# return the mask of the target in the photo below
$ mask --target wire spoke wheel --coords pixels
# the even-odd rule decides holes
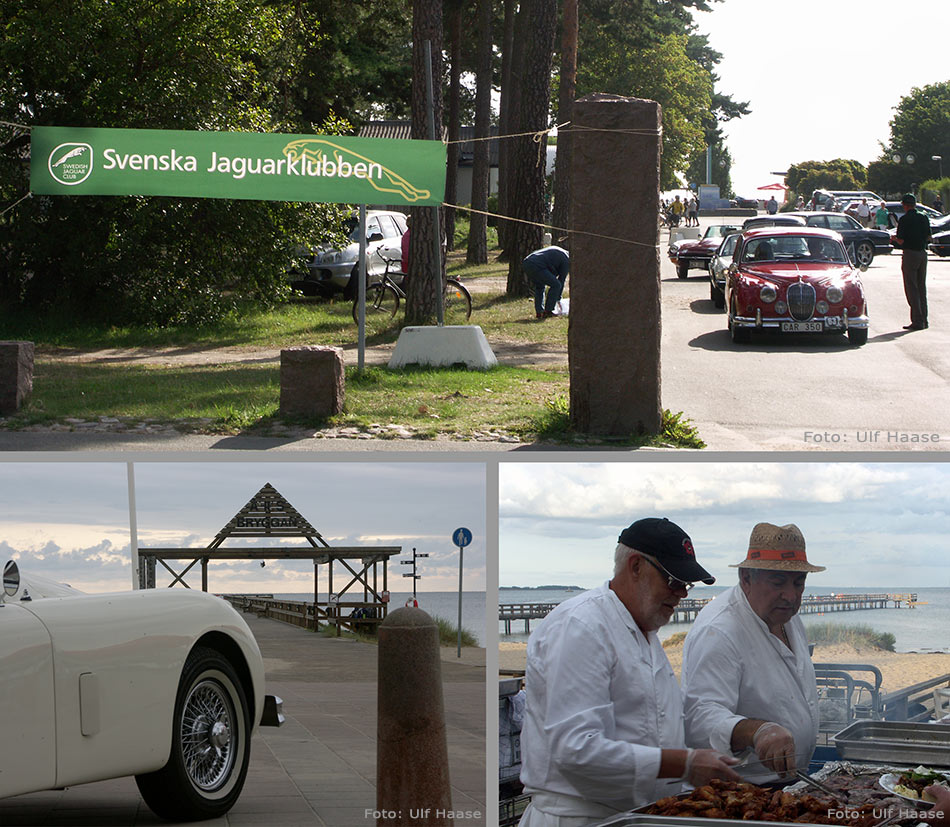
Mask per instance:
[[[195,686],[186,701],[181,723],[181,745],[183,762],[193,783],[202,790],[213,790],[228,776],[234,761],[234,747],[231,737],[235,713],[233,705],[220,684],[212,680],[206,680]]]
[[[447,279],[444,295],[444,325],[459,325],[464,324],[470,319],[472,310],[472,303],[470,294],[463,284],[454,279]]]
[[[377,283],[367,286],[365,305],[365,329],[368,336],[379,333],[390,327],[399,307],[399,296],[389,284]],[[353,305],[353,319],[358,325],[359,315],[359,303],[357,298]]]

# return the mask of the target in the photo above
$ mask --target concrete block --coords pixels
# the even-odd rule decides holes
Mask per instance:
[[[316,417],[328,417],[342,412],[345,398],[345,382],[343,352],[341,348],[325,346],[299,346],[281,350],[280,367],[280,414],[287,416]]]
[[[31,396],[34,364],[34,343],[25,341],[1,341],[0,346],[0,415],[13,415]]]
[[[412,326],[403,328],[389,363],[389,368],[399,368],[414,364],[448,367],[460,363],[471,369],[485,369],[497,365],[497,361],[480,327],[476,325],[440,326]]]

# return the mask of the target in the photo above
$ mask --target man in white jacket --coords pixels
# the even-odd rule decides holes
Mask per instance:
[[[819,718],[815,672],[810,657],[804,626],[798,615],[807,573],[825,570],[807,561],[804,538],[797,526],[760,523],[753,528],[746,560],[738,564],[739,583],[716,597],[700,611],[684,643],[682,681],[685,698],[686,740],[689,745],[739,754],[751,749],[752,771],[742,773],[752,781],[787,774],[797,769],[806,770],[817,741]]]
[[[616,551],[614,576],[607,584],[559,604],[529,637],[526,670],[527,707],[521,735],[523,784],[532,801],[521,820],[520,827],[580,827],[680,791],[682,780],[698,786],[715,777],[739,780],[731,767],[736,760],[709,749],[687,750],[684,739],[682,693],[655,631],[670,621],[675,608],[696,580],[711,584],[715,579],[696,561],[692,543],[684,531],[667,519],[648,518],[635,522],[621,533]]]

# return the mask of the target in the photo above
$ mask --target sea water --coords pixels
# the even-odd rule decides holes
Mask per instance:
[[[918,603],[917,608],[894,608],[831,612],[800,615],[805,625],[831,623],[844,626],[866,626],[878,632],[889,632],[895,636],[895,651],[900,652],[950,652],[950,588],[879,587],[881,586],[812,588],[806,587],[806,595],[855,594],[916,594]],[[499,603],[559,603],[581,592],[577,590],[549,589],[501,589],[499,593]],[[512,635],[504,634],[503,626],[499,625],[500,641],[526,642],[529,636],[524,633],[523,621],[512,621]],[[662,641],[675,634],[688,631],[692,623],[669,623],[658,631]],[[726,588],[715,586],[710,587],[700,586],[690,591],[690,598],[712,598]],[[540,620],[531,620],[530,627],[535,629]]]
[[[484,646],[486,621],[486,592],[474,592],[464,591],[462,595],[462,627],[473,634],[480,646]],[[459,611],[458,592],[417,592],[416,598],[420,607],[432,616],[438,616],[448,621],[454,626],[458,624]],[[392,592],[390,596],[389,611],[405,606],[407,600],[413,596],[407,592]],[[274,594],[274,599],[313,602],[313,592],[308,593],[290,593]],[[344,599],[360,600],[362,595],[354,592]],[[320,602],[326,602],[328,594],[320,592]]]

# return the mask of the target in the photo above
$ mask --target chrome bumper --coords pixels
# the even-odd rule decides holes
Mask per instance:
[[[823,332],[830,333],[843,333],[852,328],[859,329],[869,328],[867,315],[851,317],[846,316],[823,317],[813,318],[805,321],[814,322],[822,322]],[[770,329],[777,330],[781,328],[782,323],[800,321],[787,318],[764,318],[760,316],[752,317],[744,317],[739,316],[731,318],[734,327],[765,330]]]

